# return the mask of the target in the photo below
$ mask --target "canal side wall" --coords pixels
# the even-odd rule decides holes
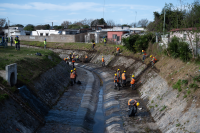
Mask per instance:
[[[53,68],[48,70],[44,73],[40,75],[38,79],[34,81],[33,90],[30,90],[27,86],[23,86],[19,88],[19,93],[15,95],[28,106],[36,113],[42,118],[44,119],[50,109],[51,106],[56,103],[56,102],[63,93],[67,88],[69,81],[69,76],[71,68],[69,65],[68,65],[63,61]],[[27,111],[18,103],[10,97],[9,98],[9,99],[0,104],[0,119],[1,117],[0,126],[0,132],[5,133],[19,133],[17,132],[30,133],[35,132],[37,129],[41,124],[36,118]]]

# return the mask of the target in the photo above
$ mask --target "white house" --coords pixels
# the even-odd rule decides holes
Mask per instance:
[[[54,34],[58,35],[62,34],[62,32],[57,30],[35,30],[37,31],[32,31],[32,36],[51,36],[49,35],[53,34],[56,35]]]
[[[9,37],[12,35],[15,35],[13,36],[18,35],[31,35],[31,32],[29,31],[22,30],[24,29],[21,27],[10,27],[7,29],[3,29],[5,35]]]

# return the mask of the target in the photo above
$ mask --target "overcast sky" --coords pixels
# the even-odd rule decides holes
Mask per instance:
[[[165,3],[171,3],[176,6],[179,6],[180,4],[179,0],[121,0],[105,0],[105,7],[104,4],[104,0],[42,0],[38,1],[28,0],[0,0],[0,18],[5,18],[10,20],[10,24],[24,24],[22,25],[31,24],[37,25],[42,24],[50,24],[54,21],[54,25],[60,25],[64,20],[72,21],[76,21],[84,19],[84,18],[91,19],[103,18],[103,9],[104,11],[104,20],[112,20],[116,23],[121,24],[129,24],[144,18],[146,18],[151,21],[153,20],[153,12],[156,11],[161,12],[162,8],[164,7]],[[195,0],[184,0],[185,3],[191,3]]]

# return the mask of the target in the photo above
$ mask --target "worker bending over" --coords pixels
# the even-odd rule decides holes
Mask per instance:
[[[104,56],[102,56],[102,67],[106,65],[105,64]]]
[[[151,58],[153,59],[150,61],[152,64],[152,69],[154,65],[157,61],[157,60],[154,56],[150,55],[150,59]]]
[[[95,43],[96,42],[93,42],[92,47],[94,51]]]
[[[123,74],[122,72],[122,86],[126,86],[126,82],[127,76],[126,77],[126,72],[125,69]]]
[[[76,79],[77,75],[76,69],[75,67],[73,72],[75,76],[74,81],[74,83],[76,83]]]
[[[68,64],[69,64],[68,59],[69,58],[64,58],[64,61]]]
[[[143,49],[142,51],[143,57],[142,61],[144,62],[144,60],[145,60],[147,55],[145,51]]]
[[[131,116],[135,116],[137,112],[137,106],[139,106],[139,102],[137,102],[137,101],[133,99],[129,99],[128,103],[129,109],[129,113],[128,111],[129,118]]]
[[[135,80],[134,75],[132,75],[131,82],[131,86],[130,86],[132,89],[133,91],[135,88]]]
[[[72,54],[70,52],[69,56],[71,62],[72,60]]]
[[[71,86],[73,86],[75,77],[75,75],[72,69],[70,75],[71,82]]]
[[[117,54],[118,56],[120,52],[120,48],[118,47],[116,47]]]

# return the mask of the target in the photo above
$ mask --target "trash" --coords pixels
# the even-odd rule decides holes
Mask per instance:
[[[142,108],[138,108],[138,110],[142,110],[144,108],[140,107]]]
[[[16,131],[20,132],[20,130],[16,128]]]
[[[38,52],[34,55],[41,56],[42,56],[40,52],[39,54]]]
[[[171,79],[174,80],[174,78]]]
[[[200,73],[200,70],[199,71]]]

